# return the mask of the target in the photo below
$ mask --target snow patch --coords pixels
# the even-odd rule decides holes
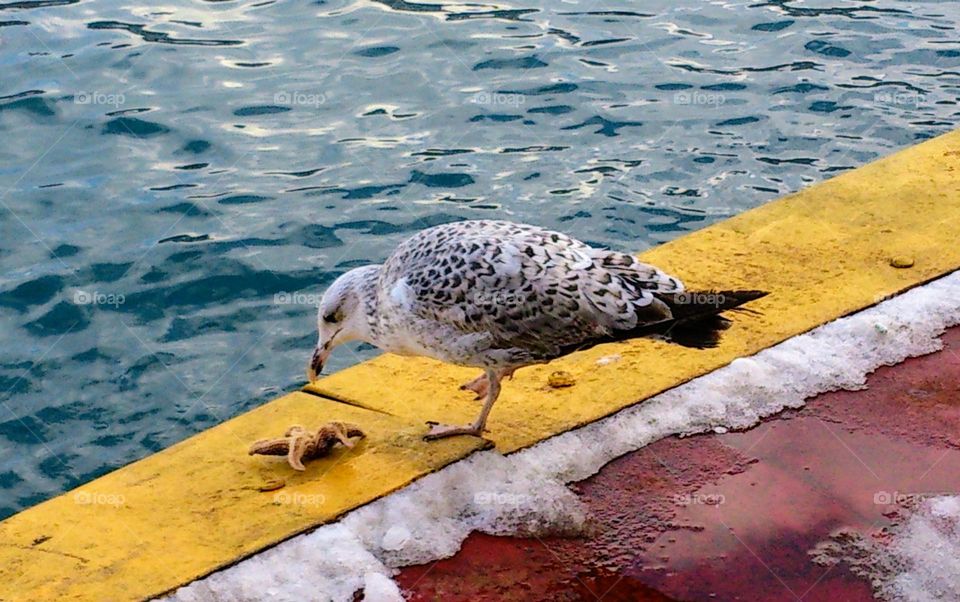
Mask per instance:
[[[930,500],[924,503],[895,538],[889,552],[899,560],[903,570],[897,574],[881,589],[880,596],[887,600],[907,600],[911,602],[926,602],[930,600],[960,600],[960,496],[948,496]]]
[[[745,358],[588,426],[550,438],[532,447],[504,457],[494,451],[477,453],[419,480],[405,488],[347,514],[342,520],[289,540],[258,555],[180,589],[164,600],[171,602],[241,602],[257,600],[351,600],[354,592],[365,589],[369,599],[390,600],[400,593],[389,577],[397,567],[428,562],[455,554],[464,538],[473,530],[493,534],[577,534],[588,524],[582,504],[565,484],[590,477],[609,461],[668,436],[750,428],[763,418],[789,408],[800,408],[808,398],[833,389],[863,389],[867,375],[878,367],[941,349],[940,333],[960,322],[960,271]],[[904,588],[931,579],[931,570],[904,574]]]
[[[891,525],[881,532],[865,535],[851,529],[842,529],[832,533],[830,539],[819,543],[810,553],[813,561],[823,566],[846,565],[852,573],[869,581],[878,599],[900,602],[930,602],[948,600],[960,600],[960,496],[944,496],[930,499],[903,508],[906,518],[898,514]]]
[[[880,590],[880,597],[889,600],[902,600],[912,602],[924,602],[938,600],[960,600],[960,496],[946,496],[932,499],[924,503],[895,537],[888,553],[898,560],[897,564],[902,568]]]

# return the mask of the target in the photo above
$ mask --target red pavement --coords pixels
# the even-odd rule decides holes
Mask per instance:
[[[592,513],[596,525],[587,536],[572,538],[503,538],[473,533],[455,557],[427,565],[404,568],[397,580],[412,600],[605,600],[785,600],[824,601],[873,599],[869,585],[841,565],[829,569],[812,563],[807,552],[837,528],[849,526],[867,534],[889,526],[898,496],[960,491],[960,327],[945,334],[946,350],[879,370],[869,378],[867,391],[830,393],[811,399],[803,410],[786,412],[746,432],[666,439],[611,462],[592,478],[572,486]]]

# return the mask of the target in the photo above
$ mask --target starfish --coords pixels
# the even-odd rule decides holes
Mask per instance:
[[[338,442],[351,449],[356,444],[349,438],[354,437],[364,437],[365,435],[358,426],[352,424],[337,422],[330,422],[320,427],[315,433],[307,430],[299,425],[294,425],[287,429],[282,438],[258,440],[252,444],[249,450],[249,454],[286,456],[289,464],[294,470],[305,471],[303,460],[308,460],[327,455]]]

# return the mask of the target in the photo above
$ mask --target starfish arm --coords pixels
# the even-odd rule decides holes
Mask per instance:
[[[266,439],[257,441],[252,444],[248,452],[251,455],[257,454],[264,455],[286,455],[289,447],[288,440],[284,439]]]
[[[289,450],[288,449],[287,459],[290,466],[294,469],[300,471],[304,471],[305,467],[302,462],[302,460],[307,450],[307,446],[308,440],[304,437],[295,437],[290,439]]]

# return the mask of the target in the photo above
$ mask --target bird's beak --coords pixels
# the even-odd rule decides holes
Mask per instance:
[[[317,347],[315,350],[307,368],[307,377],[311,383],[316,381],[323,368],[323,366],[330,354],[330,350],[325,347],[321,348]]]

